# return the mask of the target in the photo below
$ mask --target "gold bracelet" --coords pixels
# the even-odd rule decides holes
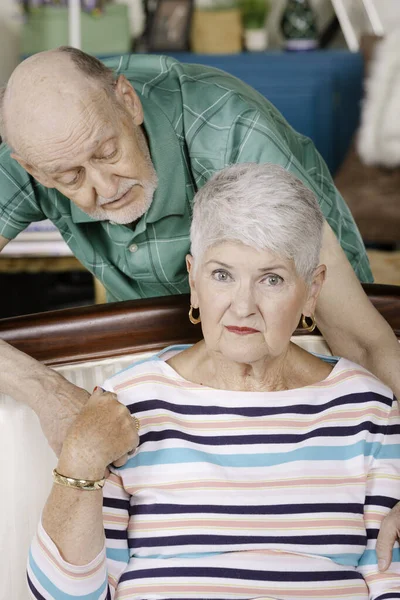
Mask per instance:
[[[53,469],[53,479],[54,483],[68,487],[85,491],[93,491],[98,490],[103,488],[105,482],[105,478],[98,480],[93,480],[77,479],[65,476],[58,473],[56,469]]]

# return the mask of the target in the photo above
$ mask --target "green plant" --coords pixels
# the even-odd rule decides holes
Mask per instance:
[[[242,21],[244,29],[259,29],[264,28],[267,15],[270,9],[270,4],[269,0],[238,0],[238,6],[241,12]]]

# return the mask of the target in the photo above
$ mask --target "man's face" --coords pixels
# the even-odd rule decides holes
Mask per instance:
[[[103,90],[88,95],[78,105],[74,105],[65,117],[65,123],[61,122],[53,117],[54,133],[49,133],[49,126],[31,150],[30,155],[34,152],[32,163],[36,166],[28,170],[46,187],[55,188],[67,197],[85,213],[98,220],[108,220],[121,224],[132,223],[145,213],[150,206],[157,183],[157,177],[151,159],[146,139],[141,127],[143,117],[141,111],[139,116],[132,107],[132,103],[117,105],[117,100],[109,97]]]

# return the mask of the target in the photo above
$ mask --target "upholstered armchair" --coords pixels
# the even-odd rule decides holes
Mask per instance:
[[[189,303],[187,295],[70,309],[0,320],[0,338],[60,372],[70,381],[90,391],[107,377],[139,359],[172,344],[193,343],[201,337],[201,329],[190,324],[187,317]],[[9,600],[28,600],[28,595],[25,577],[25,566],[30,541],[35,531],[44,504],[52,484],[52,471],[57,459],[46,442],[35,414],[27,407],[18,403],[11,398],[0,394],[0,476],[1,486],[0,507],[0,564],[1,598]],[[400,287],[373,285],[366,285],[365,289],[373,303],[386,319],[400,339]],[[294,341],[309,350],[329,355],[330,350],[318,332],[306,334],[300,329],[295,332]]]

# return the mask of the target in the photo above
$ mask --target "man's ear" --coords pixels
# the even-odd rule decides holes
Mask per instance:
[[[11,158],[18,162],[22,168],[26,171],[40,183],[44,186],[48,188],[54,187],[48,178],[40,172],[32,165],[26,161],[21,157],[15,153],[11,153]]]
[[[188,254],[186,256],[186,263],[187,271],[189,276],[189,280],[191,300],[191,304],[194,308],[198,308],[199,304],[194,275],[194,260],[192,255]]]
[[[323,285],[326,275],[327,270],[326,265],[322,264],[315,269],[312,280],[309,290],[307,300],[303,309],[303,314],[306,316],[314,316],[316,307],[317,300]]]
[[[130,114],[132,116],[134,124],[138,126],[143,123],[144,117],[143,108],[138,96],[130,82],[126,78],[124,75],[120,75],[115,83],[115,92],[118,100],[123,104]]]

